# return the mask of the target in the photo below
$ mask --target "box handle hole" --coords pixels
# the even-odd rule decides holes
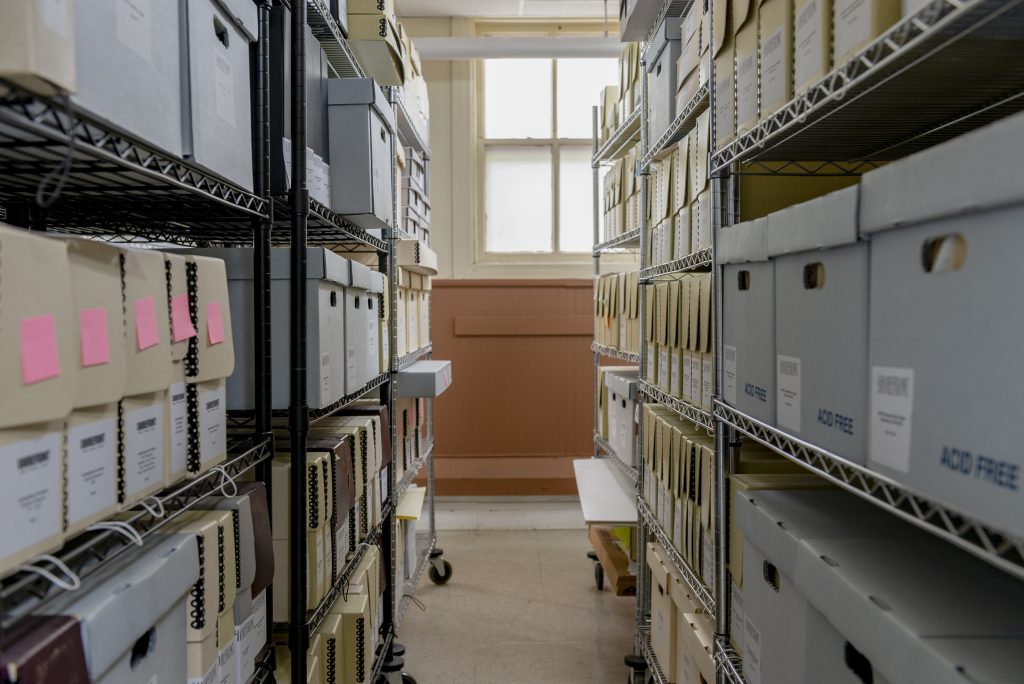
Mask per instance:
[[[749,271],[743,270],[738,272],[738,291],[747,291],[750,289],[751,279],[751,275]]]
[[[869,659],[863,654],[858,651],[850,642],[846,642],[844,649],[844,660],[847,667],[858,679],[865,684],[873,684],[873,669]]]
[[[330,294],[330,306],[332,307],[336,307],[337,305],[337,292],[335,291],[331,291]]]
[[[966,257],[966,242],[961,234],[952,234],[926,240],[922,248],[922,266],[926,273],[933,273],[955,271],[961,269]]]
[[[217,39],[225,48],[229,48],[229,34],[226,26],[221,22],[219,18],[213,17],[214,32]]]
[[[819,262],[805,264],[803,271],[803,284],[805,289],[822,289],[825,284],[825,268],[823,263]]]
[[[130,659],[130,667],[134,670],[138,664],[142,661],[153,651],[155,644],[155,627],[152,627],[140,637],[135,642],[132,647]]]
[[[780,592],[779,573],[777,567],[773,564],[766,560],[763,563],[763,572],[764,580],[770,585],[771,585],[776,593]]]

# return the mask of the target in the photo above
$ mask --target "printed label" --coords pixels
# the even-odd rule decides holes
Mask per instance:
[[[688,401],[692,399],[692,393],[693,379],[692,381],[693,370],[692,357],[690,352],[684,352],[683,359],[683,367],[682,371],[683,375],[682,388],[682,398]]]
[[[69,38],[68,5],[71,0],[38,0],[37,5],[41,21],[50,30],[64,38]]]
[[[152,19],[151,0],[115,0],[115,18],[117,39],[125,46],[134,52],[141,58],[152,63]]]
[[[163,477],[163,403],[128,412],[124,418],[124,444],[125,492],[127,496],[131,496],[161,481]]]
[[[644,379],[649,382],[656,382],[657,378],[657,359],[658,357],[656,345],[648,344],[647,346],[646,363],[646,371]]]
[[[61,483],[61,435],[57,431],[0,448],[0,479],[7,488],[8,495],[0,497],[0,520],[5,521],[0,527],[0,557],[7,557],[24,548],[60,532],[62,525],[62,508],[59,495]]]
[[[291,186],[292,154],[292,147],[290,139],[286,137],[282,137],[282,155],[286,185],[290,190]]]
[[[745,622],[743,661],[743,671],[748,684],[761,684],[762,680],[761,671],[761,642],[760,631],[747,615]]]
[[[67,508],[68,523],[73,524],[117,503],[116,470],[117,442],[115,417],[69,428],[67,436]]]
[[[169,459],[171,472],[177,475],[182,474],[187,470],[188,427],[187,418],[187,403],[185,383],[178,382],[172,384],[169,390]]]
[[[671,357],[671,365],[669,383],[669,393],[674,396],[681,397],[681,381],[684,373],[679,360],[681,356],[678,351],[674,350]]]
[[[188,684],[216,684],[218,677],[218,665],[215,661],[208,672],[199,678],[189,678],[187,681]]]
[[[233,66],[228,57],[216,52],[214,62],[214,79],[216,110],[219,117],[226,123],[232,127],[236,127],[236,118],[233,73]]]
[[[746,619],[746,614],[743,607],[743,595],[738,585],[733,582],[731,586],[730,615],[730,635],[736,649],[739,654],[743,654],[745,646]]]
[[[733,84],[731,74],[717,80],[715,91],[716,110],[715,115],[718,128],[718,144],[724,143],[735,136],[735,118]]]
[[[243,621],[242,625],[235,627],[236,661],[237,665],[236,672],[237,681],[241,683],[248,683],[255,672],[255,657],[258,652],[252,650],[254,646],[251,638],[254,620],[252,615]]]
[[[803,85],[820,74],[824,69],[824,62],[825,46],[822,33],[821,0],[810,0],[797,12],[796,23],[794,54],[794,82],[795,86]]]
[[[702,381],[701,382],[701,397],[700,402],[702,407],[709,410],[711,406],[711,400],[713,393],[714,376],[713,367],[713,354],[704,354],[701,358]]]
[[[669,358],[669,347],[663,347],[659,350],[658,363],[659,361],[658,372],[658,385],[663,389],[668,389],[669,385],[669,371],[670,367]]]
[[[236,684],[237,667],[236,658],[236,643],[232,640],[218,655],[217,669],[218,673],[218,678],[217,680],[219,684]]]
[[[777,355],[777,419],[780,426],[799,432],[801,428],[801,382],[800,359],[796,357]]]
[[[785,26],[782,26],[761,42],[761,95],[762,111],[767,112],[773,110],[785,102],[787,98],[786,85],[786,74]]]
[[[873,2],[869,0],[835,0],[834,9],[834,51],[837,61],[841,61],[859,45],[869,39],[871,32],[871,22],[873,10]]]
[[[690,401],[695,404],[699,403],[701,399],[702,375],[701,359],[699,353],[695,353],[690,356],[691,370],[691,380]]]
[[[685,502],[681,499],[676,499],[675,502],[674,512],[673,543],[677,550],[684,548],[683,544],[684,540],[683,529],[684,531],[683,520],[683,512],[685,509]]]
[[[729,345],[723,345],[723,359],[724,393],[725,401],[731,405],[735,406],[737,401],[737,347]]]
[[[715,582],[715,550],[713,532],[709,534],[705,532],[703,541],[702,578],[706,586],[713,587]]]
[[[914,369],[873,366],[871,375],[870,423],[870,459],[904,473],[909,471],[912,426]]]
[[[226,450],[225,384],[220,382],[215,389],[201,392],[199,396],[200,459],[204,463],[218,458],[224,454]]]
[[[738,62],[737,67],[737,119],[740,124],[748,124],[756,121],[758,116],[757,105],[757,75],[756,52],[755,50]]]
[[[266,607],[266,592],[262,591],[254,597],[252,603],[253,612],[252,617],[253,628],[250,634],[250,651],[256,655],[266,642],[267,638]]]

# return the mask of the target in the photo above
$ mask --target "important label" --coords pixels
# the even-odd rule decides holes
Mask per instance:
[[[127,413],[124,418],[124,446],[125,492],[128,497],[163,481],[163,403],[159,402]]]
[[[723,352],[724,397],[726,402],[735,406],[737,401],[737,351],[736,346],[724,345]]]
[[[200,457],[201,462],[206,463],[217,459],[225,453],[226,449],[225,387],[224,383],[218,383],[217,387],[200,393],[198,399],[199,403]]]
[[[826,44],[823,28],[821,0],[811,0],[798,10],[796,17],[796,30],[794,36],[794,85],[799,86],[822,74],[825,68],[824,59]]]
[[[0,498],[0,520],[5,521],[0,527],[0,557],[5,557],[60,532],[62,524],[60,494],[61,476],[61,436],[57,431],[31,439],[0,447],[0,481],[4,482],[8,494]]]
[[[152,13],[151,0],[115,0],[115,28],[118,41],[134,52],[141,58],[148,62],[152,62]]]
[[[898,368],[873,366],[871,374],[870,401],[870,457],[874,461],[904,473],[909,470],[912,429],[914,371],[910,368]]]
[[[801,360],[797,357],[777,355],[777,419],[780,426],[799,432],[801,428]]]
[[[107,419],[69,428],[67,436],[67,515],[69,524],[73,524],[117,503],[116,462],[116,420],[113,416]]]
[[[235,94],[235,88],[233,70],[233,66],[229,58],[225,55],[218,53],[215,56],[213,72],[214,76],[215,100],[217,114],[222,121],[232,127],[236,127]]]

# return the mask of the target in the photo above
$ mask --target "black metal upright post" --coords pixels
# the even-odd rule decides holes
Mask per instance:
[[[291,38],[292,79],[291,86],[291,135],[292,141],[290,291],[290,398],[289,420],[291,457],[290,574],[290,617],[289,640],[293,682],[306,681],[306,660],[309,636],[306,627],[307,572],[306,525],[304,513],[305,489],[304,467],[309,414],[306,398],[306,328],[307,318],[305,286],[307,268],[306,257],[307,225],[309,197],[306,179],[306,98],[305,53],[306,2],[295,2],[292,9]]]
[[[269,31],[271,0],[261,0],[259,7],[259,32],[254,58],[255,65],[253,83],[254,101],[253,134],[254,188],[257,195],[267,201],[268,217],[253,219],[254,329],[254,371],[255,397],[254,432],[257,439],[267,439],[272,458],[274,449],[271,424],[271,377],[270,240],[273,221],[273,206],[269,195],[270,181],[269,64],[270,60]],[[272,506],[272,494],[271,459],[266,459],[257,466],[256,475],[266,488],[268,504]],[[267,627],[267,641],[262,647],[271,647],[273,616],[273,585],[266,590],[265,623]]]

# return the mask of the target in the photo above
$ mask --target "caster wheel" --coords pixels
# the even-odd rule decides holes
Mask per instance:
[[[446,560],[442,561],[444,570],[443,573],[439,572],[436,565],[431,565],[429,572],[430,579],[437,585],[443,585],[448,583],[452,577],[453,571],[452,565]]]
[[[603,591],[604,583],[604,575],[602,567],[599,563],[594,563],[594,571],[596,587],[598,591]]]
[[[417,680],[412,676],[403,672],[402,676],[402,680],[403,684],[417,684]]]

